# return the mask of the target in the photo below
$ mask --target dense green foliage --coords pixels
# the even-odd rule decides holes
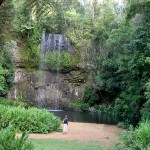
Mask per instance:
[[[66,104],[66,108],[68,109],[77,111],[80,110],[81,103],[82,104],[84,103],[82,101],[78,99],[75,99],[70,101]]]
[[[76,56],[66,51],[58,52],[60,51],[50,51],[49,53],[48,51],[45,57],[45,64],[48,69],[57,70],[59,70],[68,71],[76,68],[78,61],[78,57],[74,57]]]
[[[18,138],[20,137],[16,138],[16,132],[12,129],[14,128],[9,126],[8,128],[4,129],[3,128],[0,132],[0,149],[3,150],[7,150],[5,149],[10,150],[33,150],[33,144],[30,144],[32,143],[27,141],[28,136],[26,132],[23,132],[20,138]]]
[[[67,22],[68,17],[66,12],[69,10],[73,2],[74,1],[67,3],[62,3],[58,1],[51,1],[50,3],[39,1],[38,0],[30,3],[30,2],[23,0],[22,2],[14,1],[16,11],[15,24],[16,22],[15,27],[17,32],[18,40],[18,44],[21,49],[22,59],[24,63],[23,65],[27,68],[37,68],[39,67],[40,59],[40,41],[42,37],[42,32],[45,31],[46,33],[61,34],[65,34],[66,28],[70,27],[69,26]],[[79,58],[80,58],[79,55],[74,54],[74,58],[68,53],[67,52],[63,52],[61,56],[63,61],[59,64],[55,62],[60,58],[58,53],[56,52],[49,52],[48,56],[47,57],[47,63],[46,63],[49,69],[57,69],[55,70],[77,67],[75,66]],[[51,58],[52,55],[55,58]],[[68,4],[70,5],[68,9]],[[72,61],[69,60],[72,59]]]
[[[149,82],[149,74],[150,62],[149,64],[150,48],[149,46],[150,42],[150,26],[149,11],[150,3],[145,1],[146,2],[140,2],[140,1],[136,3],[132,2],[132,4],[128,3],[128,8],[126,12],[127,14],[127,18],[116,23],[116,24],[113,28],[106,25],[100,28],[102,29],[97,34],[95,40],[101,47],[100,49],[98,48],[99,54],[95,60],[95,63],[99,72],[97,73],[95,81],[96,86],[99,90],[100,93],[104,91],[109,93],[115,101],[115,112],[119,119],[119,120],[124,121],[135,124],[138,122],[141,117],[140,111],[144,104],[147,100],[145,96],[147,96],[149,89],[148,90]],[[105,36],[101,33],[106,33],[105,30],[108,29],[107,36]],[[134,16],[139,13],[136,17]],[[100,40],[103,39],[103,41]],[[147,91],[146,87],[147,85]]]
[[[69,101],[66,105],[66,109],[77,111],[89,111],[89,104],[88,103],[84,103],[84,102],[78,99],[73,100]]]
[[[5,3],[5,4],[1,6],[0,7],[0,96],[4,96],[6,95],[8,91],[11,87],[13,83],[13,73],[14,67],[12,57],[12,50],[11,48],[13,44],[11,40],[10,39],[10,30],[9,26],[11,26],[12,25],[10,21],[13,18],[14,14],[10,8],[13,8],[12,2],[10,1],[6,2]],[[6,9],[10,11],[5,11]]]
[[[31,103],[24,100],[18,100],[6,99],[2,97],[0,97],[0,104],[7,106],[15,106],[15,107],[19,106],[27,108],[31,107],[33,105]]]
[[[147,99],[148,100],[144,103],[143,107],[144,106],[141,111],[142,116],[142,120],[145,120],[150,118],[150,78],[146,84],[146,87],[145,96]],[[149,63],[150,65],[150,62]]]
[[[0,81],[1,79],[0,86],[0,96],[4,96],[12,86],[13,82],[14,64],[13,66],[12,56],[11,58],[12,52],[10,50],[9,45],[10,44],[6,43],[5,44],[1,50],[3,52],[0,52],[2,60],[0,60]]]
[[[19,131],[28,131],[31,133],[47,133],[51,131],[56,130],[59,128],[60,124],[60,119],[55,116],[47,111],[43,109],[44,110],[40,110],[36,108],[32,108],[26,109],[22,107],[12,107],[8,106],[0,105],[0,118],[1,116],[0,123],[0,127],[2,128],[6,128],[10,124]]]
[[[135,128],[135,129],[132,127],[130,127],[129,131],[124,131],[126,132],[122,133],[122,140],[116,147],[117,150],[122,150],[120,149],[129,150],[147,150],[149,149],[148,146],[150,138],[150,121],[146,120],[148,121],[145,121],[139,124],[139,127]]]
[[[10,90],[11,86],[12,88],[13,80],[13,76],[14,68],[11,56],[11,54],[8,48],[4,47],[1,46],[0,49],[0,96],[3,96],[7,94],[8,90]],[[7,45],[8,44],[4,45],[7,46]]]
[[[75,100],[71,100],[66,104],[65,109],[68,110],[83,111],[89,111],[98,112],[113,113],[114,107],[110,105],[106,104],[100,104],[98,105],[96,104],[92,106],[91,104],[90,106],[88,102],[85,102],[79,99],[73,99]]]
[[[20,48],[20,52],[22,57],[23,63],[24,61],[23,66],[27,68],[33,68],[38,67],[39,62],[39,58],[40,46],[39,47],[40,42],[40,38],[42,34],[40,29],[38,25],[38,24],[33,21],[32,22],[30,11],[28,11],[27,6],[27,4],[22,2],[16,2],[15,5],[16,12],[16,16],[14,22],[16,23],[14,27],[16,31],[16,35],[18,39],[18,44]]]
[[[91,106],[95,106],[93,105],[98,104],[100,103],[100,97],[96,90],[97,89],[95,89],[92,87],[86,87],[84,91],[83,101],[86,103],[87,103]]]
[[[83,111],[89,111],[89,104],[87,103],[83,103],[82,105],[81,103],[80,109]]]

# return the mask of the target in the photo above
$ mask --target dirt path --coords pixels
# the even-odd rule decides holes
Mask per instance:
[[[115,143],[119,140],[117,135],[122,129],[115,127],[117,126],[111,125],[100,124],[90,123],[83,123],[73,122],[69,122],[68,129],[68,133],[66,134],[61,133],[63,132],[53,132],[49,134],[31,134],[30,133],[29,138],[33,138],[40,139],[40,138],[45,139],[58,139],[71,140],[88,141],[98,141],[104,146],[110,146]]]

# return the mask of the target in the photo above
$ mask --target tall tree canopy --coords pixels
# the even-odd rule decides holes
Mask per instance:
[[[118,23],[115,28],[111,29],[107,36],[103,42],[103,48],[98,50],[100,51],[100,55],[96,59],[95,63],[99,71],[96,77],[95,83],[100,92],[107,91],[115,100],[115,110],[120,120],[123,120],[132,123],[138,122],[141,116],[140,111],[144,104],[147,100],[145,96],[146,89],[146,85],[149,81],[149,76],[150,78],[149,72],[150,64],[148,60],[150,56],[150,46],[149,48],[150,40],[150,11],[149,9],[150,5],[149,1],[131,3],[126,11],[126,20],[123,20]],[[99,39],[103,38],[103,35],[99,35]],[[103,52],[107,50],[107,53]]]

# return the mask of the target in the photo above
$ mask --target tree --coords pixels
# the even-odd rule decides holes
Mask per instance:
[[[150,2],[137,2],[132,4],[128,9],[127,14],[126,20],[120,23],[109,33],[107,38],[102,42],[108,52],[103,55],[103,50],[99,50],[101,55],[97,57],[96,61],[97,67],[99,71],[96,77],[96,84],[101,92],[103,90],[109,92],[112,96],[115,95],[114,100],[116,97],[115,110],[120,120],[135,124],[138,122],[141,116],[140,111],[146,101],[145,92],[145,86],[148,81],[149,77],[149,71],[150,65],[145,61],[150,55],[149,39],[150,37],[150,21],[149,12]]]

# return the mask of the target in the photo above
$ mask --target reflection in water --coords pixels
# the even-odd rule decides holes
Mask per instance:
[[[101,112],[81,112],[65,111],[49,111],[51,112],[55,114],[55,115],[60,117],[61,119],[62,120],[66,114],[68,117],[69,121],[75,122],[79,122],[94,123],[109,124],[115,124],[117,123],[117,119],[111,114],[105,113],[103,112],[99,113]]]

